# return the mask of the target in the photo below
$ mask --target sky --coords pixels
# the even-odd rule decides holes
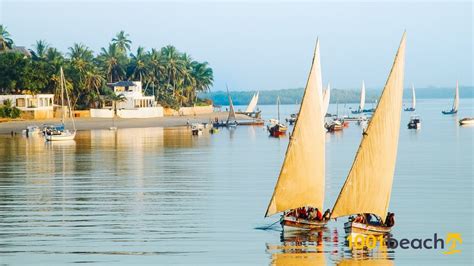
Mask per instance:
[[[180,51],[189,53],[196,60],[209,62],[214,71],[215,82],[212,90],[224,90],[227,83],[231,90],[262,90],[304,87],[310,67],[315,41],[319,37],[320,42],[323,82],[330,82],[332,88],[347,89],[359,88],[363,79],[368,88],[382,88],[388,75],[403,32],[407,30],[407,43],[405,77],[405,87],[413,83],[417,88],[430,87],[454,87],[458,79],[461,86],[473,86],[473,5],[471,1],[462,2],[418,1],[413,3],[409,1],[395,2],[325,1],[291,1],[180,1],[176,2],[156,1],[46,1],[0,0],[0,23],[5,25],[17,45],[29,48],[40,38],[65,52],[74,42],[82,42],[97,52],[108,44],[118,31],[125,30],[133,41],[132,52],[140,45],[148,49],[159,48],[169,44],[176,46]]]

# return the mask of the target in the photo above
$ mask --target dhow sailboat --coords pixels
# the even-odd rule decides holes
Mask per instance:
[[[452,110],[442,111],[443,114],[456,114],[458,112],[459,102],[459,89],[458,82],[456,82],[455,96],[454,97],[453,105],[451,109]]]

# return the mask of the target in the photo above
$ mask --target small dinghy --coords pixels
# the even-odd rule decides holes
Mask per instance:
[[[277,107],[278,119],[270,119],[270,123],[267,127],[267,129],[272,137],[279,137],[286,134],[288,128],[285,124],[281,123],[280,122],[280,99],[278,95],[277,100]]]
[[[464,125],[474,125],[474,117],[466,117],[468,118],[464,118],[459,121],[459,123],[461,126]]]

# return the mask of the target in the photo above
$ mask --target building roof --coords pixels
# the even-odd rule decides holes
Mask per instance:
[[[131,81],[119,81],[114,83],[110,83],[107,85],[114,87],[127,87],[136,86],[136,84],[135,84]]]
[[[20,53],[24,55],[24,56],[31,57],[31,54],[29,50],[22,46],[16,46],[11,49],[7,49],[0,52],[11,53]]]

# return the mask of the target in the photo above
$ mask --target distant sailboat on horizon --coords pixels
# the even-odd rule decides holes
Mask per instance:
[[[443,114],[456,114],[458,112],[459,102],[459,91],[458,80],[456,83],[456,86],[454,98],[453,105],[451,109],[451,110],[446,111],[442,111]]]
[[[416,109],[416,98],[414,85],[412,83],[412,106],[404,109],[404,111],[415,111]]]
[[[352,111],[353,114],[359,114],[364,112],[365,102],[365,93],[366,95],[365,88],[365,83],[363,80],[362,83],[360,94],[360,101],[359,106],[357,110]]]

